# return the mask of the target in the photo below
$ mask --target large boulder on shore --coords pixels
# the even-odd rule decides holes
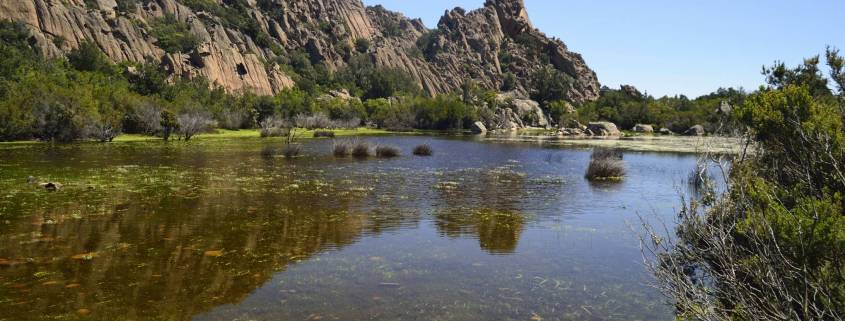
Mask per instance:
[[[471,128],[470,128],[473,133],[478,134],[484,134],[488,131],[487,130],[486,126],[481,122],[477,121],[472,124]]]
[[[641,124],[637,124],[633,127],[633,131],[635,132],[644,133],[653,133],[654,131],[654,129],[652,125]]]
[[[705,128],[701,125],[694,125],[684,132],[684,135],[689,136],[702,136],[706,134],[706,132]]]
[[[592,133],[592,135],[597,136],[620,136],[621,134],[616,125],[610,122],[590,122],[587,127],[588,132]]]
[[[519,118],[524,127],[530,127],[549,128],[550,124],[539,103],[533,100],[522,97],[515,92],[509,92],[507,93],[498,94],[496,98],[499,108],[504,108],[513,110]]]
[[[508,108],[499,108],[493,118],[488,125],[487,128],[491,130],[517,130],[525,128],[525,126],[520,118],[512,109]]]

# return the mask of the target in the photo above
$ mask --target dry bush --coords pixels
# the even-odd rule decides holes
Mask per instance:
[[[341,158],[349,156],[352,152],[352,146],[353,144],[348,141],[335,141],[333,147],[333,156]]]
[[[291,124],[287,121],[283,119],[275,117],[271,117],[261,121],[260,126],[260,134],[262,138],[271,137],[284,137],[288,136],[291,130]]]
[[[184,113],[177,116],[177,122],[179,125],[179,132],[183,138],[187,141],[197,134],[212,130],[217,124],[211,117],[205,113],[193,112],[195,113]]]
[[[595,149],[592,154],[590,162],[585,175],[588,180],[618,180],[624,178],[626,172],[624,164],[622,160],[622,156],[621,152],[607,149]]]
[[[397,147],[381,145],[376,147],[376,156],[382,158],[391,158],[400,156],[400,151]]]
[[[299,114],[294,117],[294,122],[297,127],[311,130],[316,129],[332,128],[332,122],[327,115],[320,113],[312,115]]]
[[[413,154],[419,156],[429,156],[433,155],[433,150],[431,146],[427,144],[423,144],[416,146],[413,150]]]
[[[313,133],[313,137],[316,138],[333,138],[336,136],[334,132],[332,131],[322,131],[318,130]]]
[[[365,141],[360,141],[353,145],[351,152],[351,155],[358,158],[365,158],[370,156],[371,154],[371,147],[369,143]]]

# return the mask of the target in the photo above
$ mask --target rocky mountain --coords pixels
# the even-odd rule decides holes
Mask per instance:
[[[139,62],[151,61],[162,64],[172,75],[189,77],[202,76],[231,91],[250,90],[260,94],[271,94],[295,85],[290,69],[285,66],[286,58],[294,53],[306,53],[312,62],[322,64],[330,72],[342,69],[352,56],[366,53],[377,66],[402,69],[414,77],[426,92],[433,95],[456,91],[470,78],[483,87],[527,92],[530,75],[539,68],[552,67],[565,75],[572,82],[571,101],[576,102],[597,99],[600,88],[597,77],[579,54],[570,51],[562,41],[548,37],[533,27],[522,0],[488,0],[482,8],[468,12],[460,8],[445,12],[436,29],[429,29],[418,19],[410,19],[379,6],[367,7],[358,0],[5,0],[0,2],[0,19],[20,20],[31,28],[33,40],[44,53],[52,57],[62,56],[85,41],[95,42],[112,60]],[[183,50],[175,51],[162,44],[164,36],[155,29],[166,20],[182,26],[195,42]]]

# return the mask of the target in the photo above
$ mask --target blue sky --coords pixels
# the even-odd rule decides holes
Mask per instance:
[[[589,0],[573,1],[551,0],[524,0],[532,21],[544,33],[561,38],[573,50],[581,53],[597,74],[601,83],[613,87],[623,84],[631,84],[655,96],[683,94],[693,97],[711,92],[720,87],[743,87],[752,90],[762,84],[761,67],[781,59],[789,65],[798,65],[804,57],[822,53],[827,45],[833,45],[845,51],[845,0],[648,0]],[[445,10],[459,6],[469,10],[482,7],[484,0],[363,0],[368,5],[381,4],[390,10],[399,11],[412,18],[422,18],[428,27],[434,27]]]

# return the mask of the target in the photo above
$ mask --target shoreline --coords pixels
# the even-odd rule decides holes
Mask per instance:
[[[608,137],[579,137],[550,135],[550,131],[526,130],[510,132],[492,132],[485,135],[467,135],[463,132],[449,131],[424,131],[420,130],[400,131],[392,131],[381,129],[359,128],[357,129],[346,129],[332,130],[337,137],[396,136],[410,135],[421,136],[457,136],[473,137],[481,141],[499,143],[540,144],[545,146],[579,148],[594,148],[598,147],[640,152],[697,153],[707,152],[729,154],[738,154],[742,152],[743,140],[739,137],[705,136],[679,136],[643,135]],[[260,129],[229,130],[219,129],[214,133],[206,133],[195,136],[188,142],[234,139],[260,138]],[[134,134],[122,134],[109,143],[126,143],[163,141],[160,137]],[[20,141],[0,142],[0,149],[17,148],[25,148],[31,146],[45,146],[51,143],[34,140]],[[314,130],[298,130],[298,140],[319,139],[313,137]],[[93,141],[81,141],[67,144],[56,144],[62,146],[70,146],[82,144],[110,144]],[[185,141],[172,139],[170,143],[178,143]],[[271,137],[266,140],[283,139],[283,137]]]

